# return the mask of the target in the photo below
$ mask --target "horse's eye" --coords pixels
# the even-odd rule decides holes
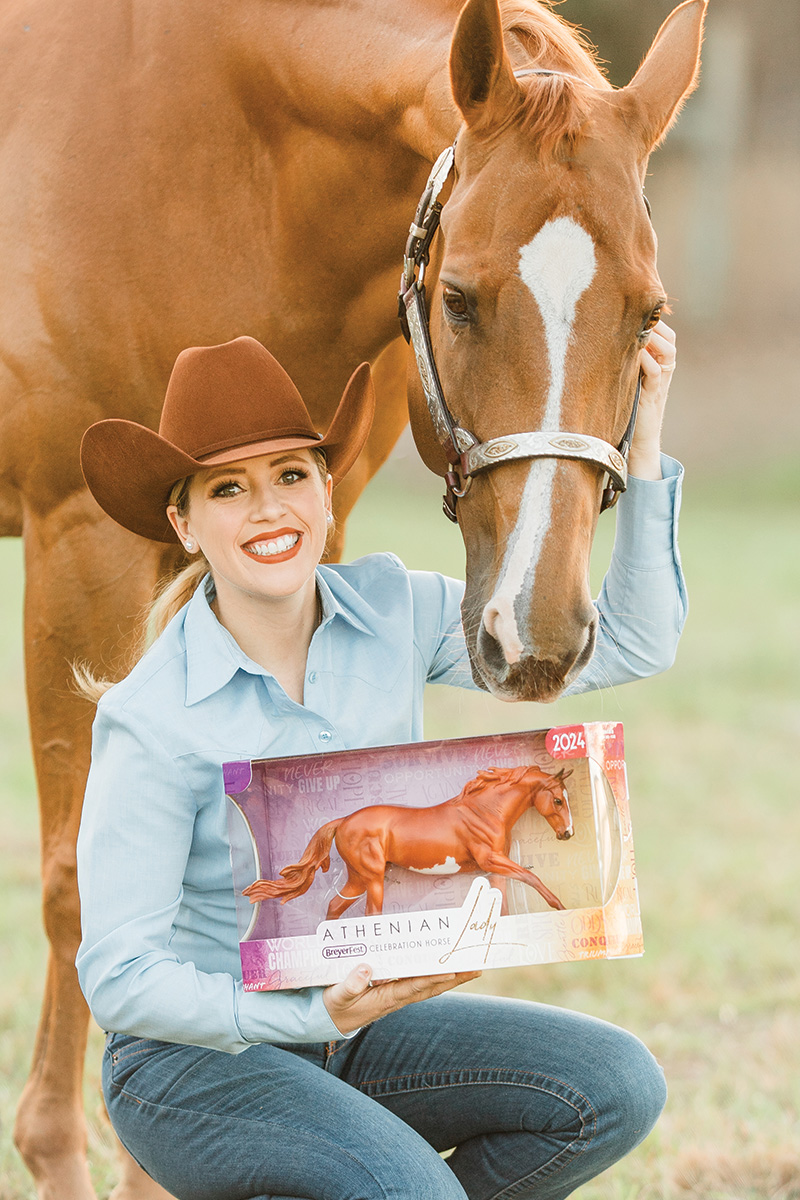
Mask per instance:
[[[443,285],[443,304],[447,313],[457,320],[463,321],[468,316],[468,306],[466,298],[460,290],[447,285]]]
[[[661,318],[665,306],[664,303],[659,303],[645,320],[642,330],[643,334],[647,333],[652,330]]]

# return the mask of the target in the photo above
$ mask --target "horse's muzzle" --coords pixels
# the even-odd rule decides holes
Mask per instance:
[[[593,654],[596,637],[597,620],[595,615],[585,628],[585,635],[582,647],[577,652],[573,649],[563,652],[557,658],[524,653],[515,661],[510,664],[499,640],[491,634],[481,620],[475,646],[470,648],[474,678],[479,684],[499,699],[510,702],[523,701],[546,703],[556,700],[567,686],[589,662]]]

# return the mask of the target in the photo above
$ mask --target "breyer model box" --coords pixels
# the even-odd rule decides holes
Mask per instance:
[[[321,985],[341,980],[358,962],[369,962],[377,979],[640,954],[643,948],[632,841],[621,723],[590,723],[539,731],[417,743],[335,753],[226,763],[224,773],[244,986],[249,991]]]

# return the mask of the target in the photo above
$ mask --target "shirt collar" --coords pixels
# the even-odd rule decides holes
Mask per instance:
[[[240,668],[254,674],[267,675],[266,671],[247,657],[227,630],[220,624],[210,606],[214,593],[210,577],[206,576],[189,601],[184,616],[184,635],[186,650],[186,705],[191,705],[205,699],[226,685]]]
[[[375,632],[370,623],[371,607],[354,588],[347,583],[334,566],[320,566],[316,573],[317,586],[322,605],[323,619],[320,627],[326,625],[335,617],[339,617],[361,632],[374,637]]]
[[[221,625],[209,605],[215,595],[210,576],[206,576],[187,604],[184,620],[184,635],[186,650],[186,705],[190,706],[208,697],[223,688],[239,670],[272,679],[271,673],[248,657],[225,627]],[[344,582],[339,574],[330,568],[318,568],[316,577],[322,608],[323,618],[319,628],[323,629],[336,618],[340,618],[362,633],[375,635],[363,619],[369,612],[369,607],[354,589]]]

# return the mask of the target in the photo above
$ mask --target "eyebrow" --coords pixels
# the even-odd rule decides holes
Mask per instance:
[[[209,473],[206,480],[210,481],[221,476],[239,475],[247,473],[247,468],[245,465],[227,466],[224,463],[207,469]],[[289,451],[283,452],[275,457],[272,461],[270,465],[277,466],[287,461],[294,460],[300,462],[305,462],[297,451]]]

